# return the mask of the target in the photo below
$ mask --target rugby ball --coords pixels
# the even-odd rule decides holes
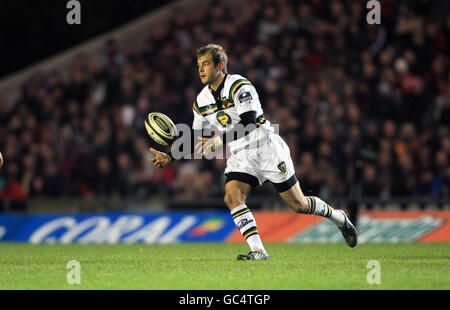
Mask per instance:
[[[145,120],[145,127],[149,135],[153,140],[159,144],[167,146],[172,144],[177,137],[178,133],[175,125],[169,117],[162,113],[156,112],[152,112],[148,114]]]

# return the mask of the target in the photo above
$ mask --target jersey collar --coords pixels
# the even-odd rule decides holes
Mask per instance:
[[[222,82],[219,86],[216,91],[213,90],[209,84],[208,86],[209,90],[213,96],[216,102],[216,103],[221,101],[221,92],[224,87],[225,82],[228,75],[229,74],[225,74],[224,78]]]

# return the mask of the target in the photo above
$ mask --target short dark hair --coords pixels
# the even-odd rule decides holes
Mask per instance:
[[[224,62],[224,67],[223,71],[226,75],[227,73],[227,66],[228,58],[226,52],[223,48],[222,46],[215,44],[209,44],[207,45],[202,47],[197,50],[197,58],[198,58],[208,53],[211,53],[213,61],[216,67],[220,62]]]

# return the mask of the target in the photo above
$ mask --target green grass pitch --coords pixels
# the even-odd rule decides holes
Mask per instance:
[[[99,289],[202,290],[206,289],[235,290],[292,290],[357,289],[361,290],[386,289],[450,289],[450,245],[445,243],[413,244],[361,244],[352,249],[343,244],[293,244],[287,243],[265,244],[274,261],[252,262],[236,261],[237,254],[249,252],[246,244],[206,243],[155,245],[140,244],[90,245],[73,244],[69,245],[40,245],[0,243],[0,289]],[[66,264],[71,260],[77,260],[80,264],[80,284],[68,284],[66,278],[69,271]],[[372,270],[367,267],[369,260],[377,260],[380,264],[380,276],[381,284],[367,284],[367,274]]]

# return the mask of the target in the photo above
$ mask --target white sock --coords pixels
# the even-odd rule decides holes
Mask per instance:
[[[232,210],[231,209],[231,213],[233,220],[250,247],[251,251],[262,251],[263,253],[267,253],[264,247],[260,237],[257,229],[256,222],[251,212],[245,204],[237,207]]]
[[[306,196],[310,209],[309,214],[313,214],[325,217],[329,219],[333,222],[338,226],[342,226],[345,222],[345,218],[343,214],[337,210],[334,209],[329,205],[319,198],[314,196]]]

